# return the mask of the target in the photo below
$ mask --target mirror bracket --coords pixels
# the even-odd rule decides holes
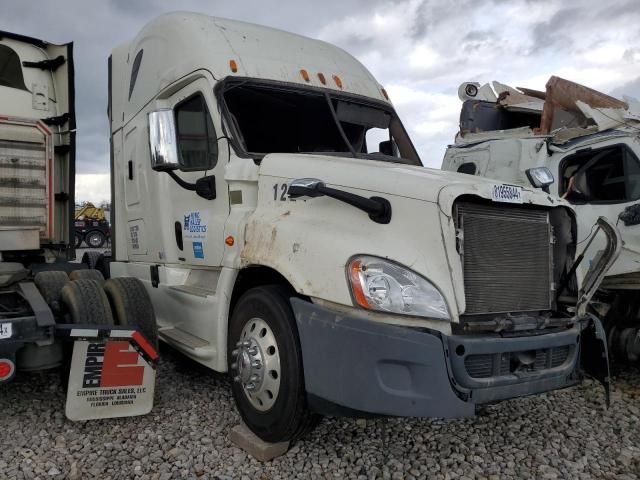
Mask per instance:
[[[207,200],[214,200],[216,197],[216,188],[215,175],[210,175],[197,179],[195,186],[195,191],[197,195]]]

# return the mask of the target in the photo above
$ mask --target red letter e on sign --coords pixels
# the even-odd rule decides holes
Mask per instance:
[[[128,341],[107,341],[105,346],[102,375],[100,385],[102,387],[137,386],[143,384],[144,366],[137,365],[139,356],[137,352],[128,351],[130,345]]]

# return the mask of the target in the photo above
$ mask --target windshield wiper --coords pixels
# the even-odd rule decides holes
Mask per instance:
[[[343,140],[348,148],[351,154],[355,158],[357,158],[357,155],[351,143],[345,133],[338,118],[337,114],[334,107],[330,96],[327,92],[323,92],[326,100],[335,123]]]

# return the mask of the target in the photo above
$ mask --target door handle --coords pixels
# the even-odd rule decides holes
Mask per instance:
[[[184,250],[183,249],[183,240],[182,229],[182,225],[180,221],[176,221],[174,225],[175,237],[177,245],[180,251]]]

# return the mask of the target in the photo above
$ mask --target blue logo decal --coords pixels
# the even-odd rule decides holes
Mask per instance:
[[[200,212],[196,211],[197,212],[190,212],[189,214],[183,215],[184,221],[183,230],[190,233],[207,233],[207,225],[202,221],[201,217]]]
[[[192,243],[193,247],[194,257],[204,259],[204,254],[202,242],[194,242]]]

